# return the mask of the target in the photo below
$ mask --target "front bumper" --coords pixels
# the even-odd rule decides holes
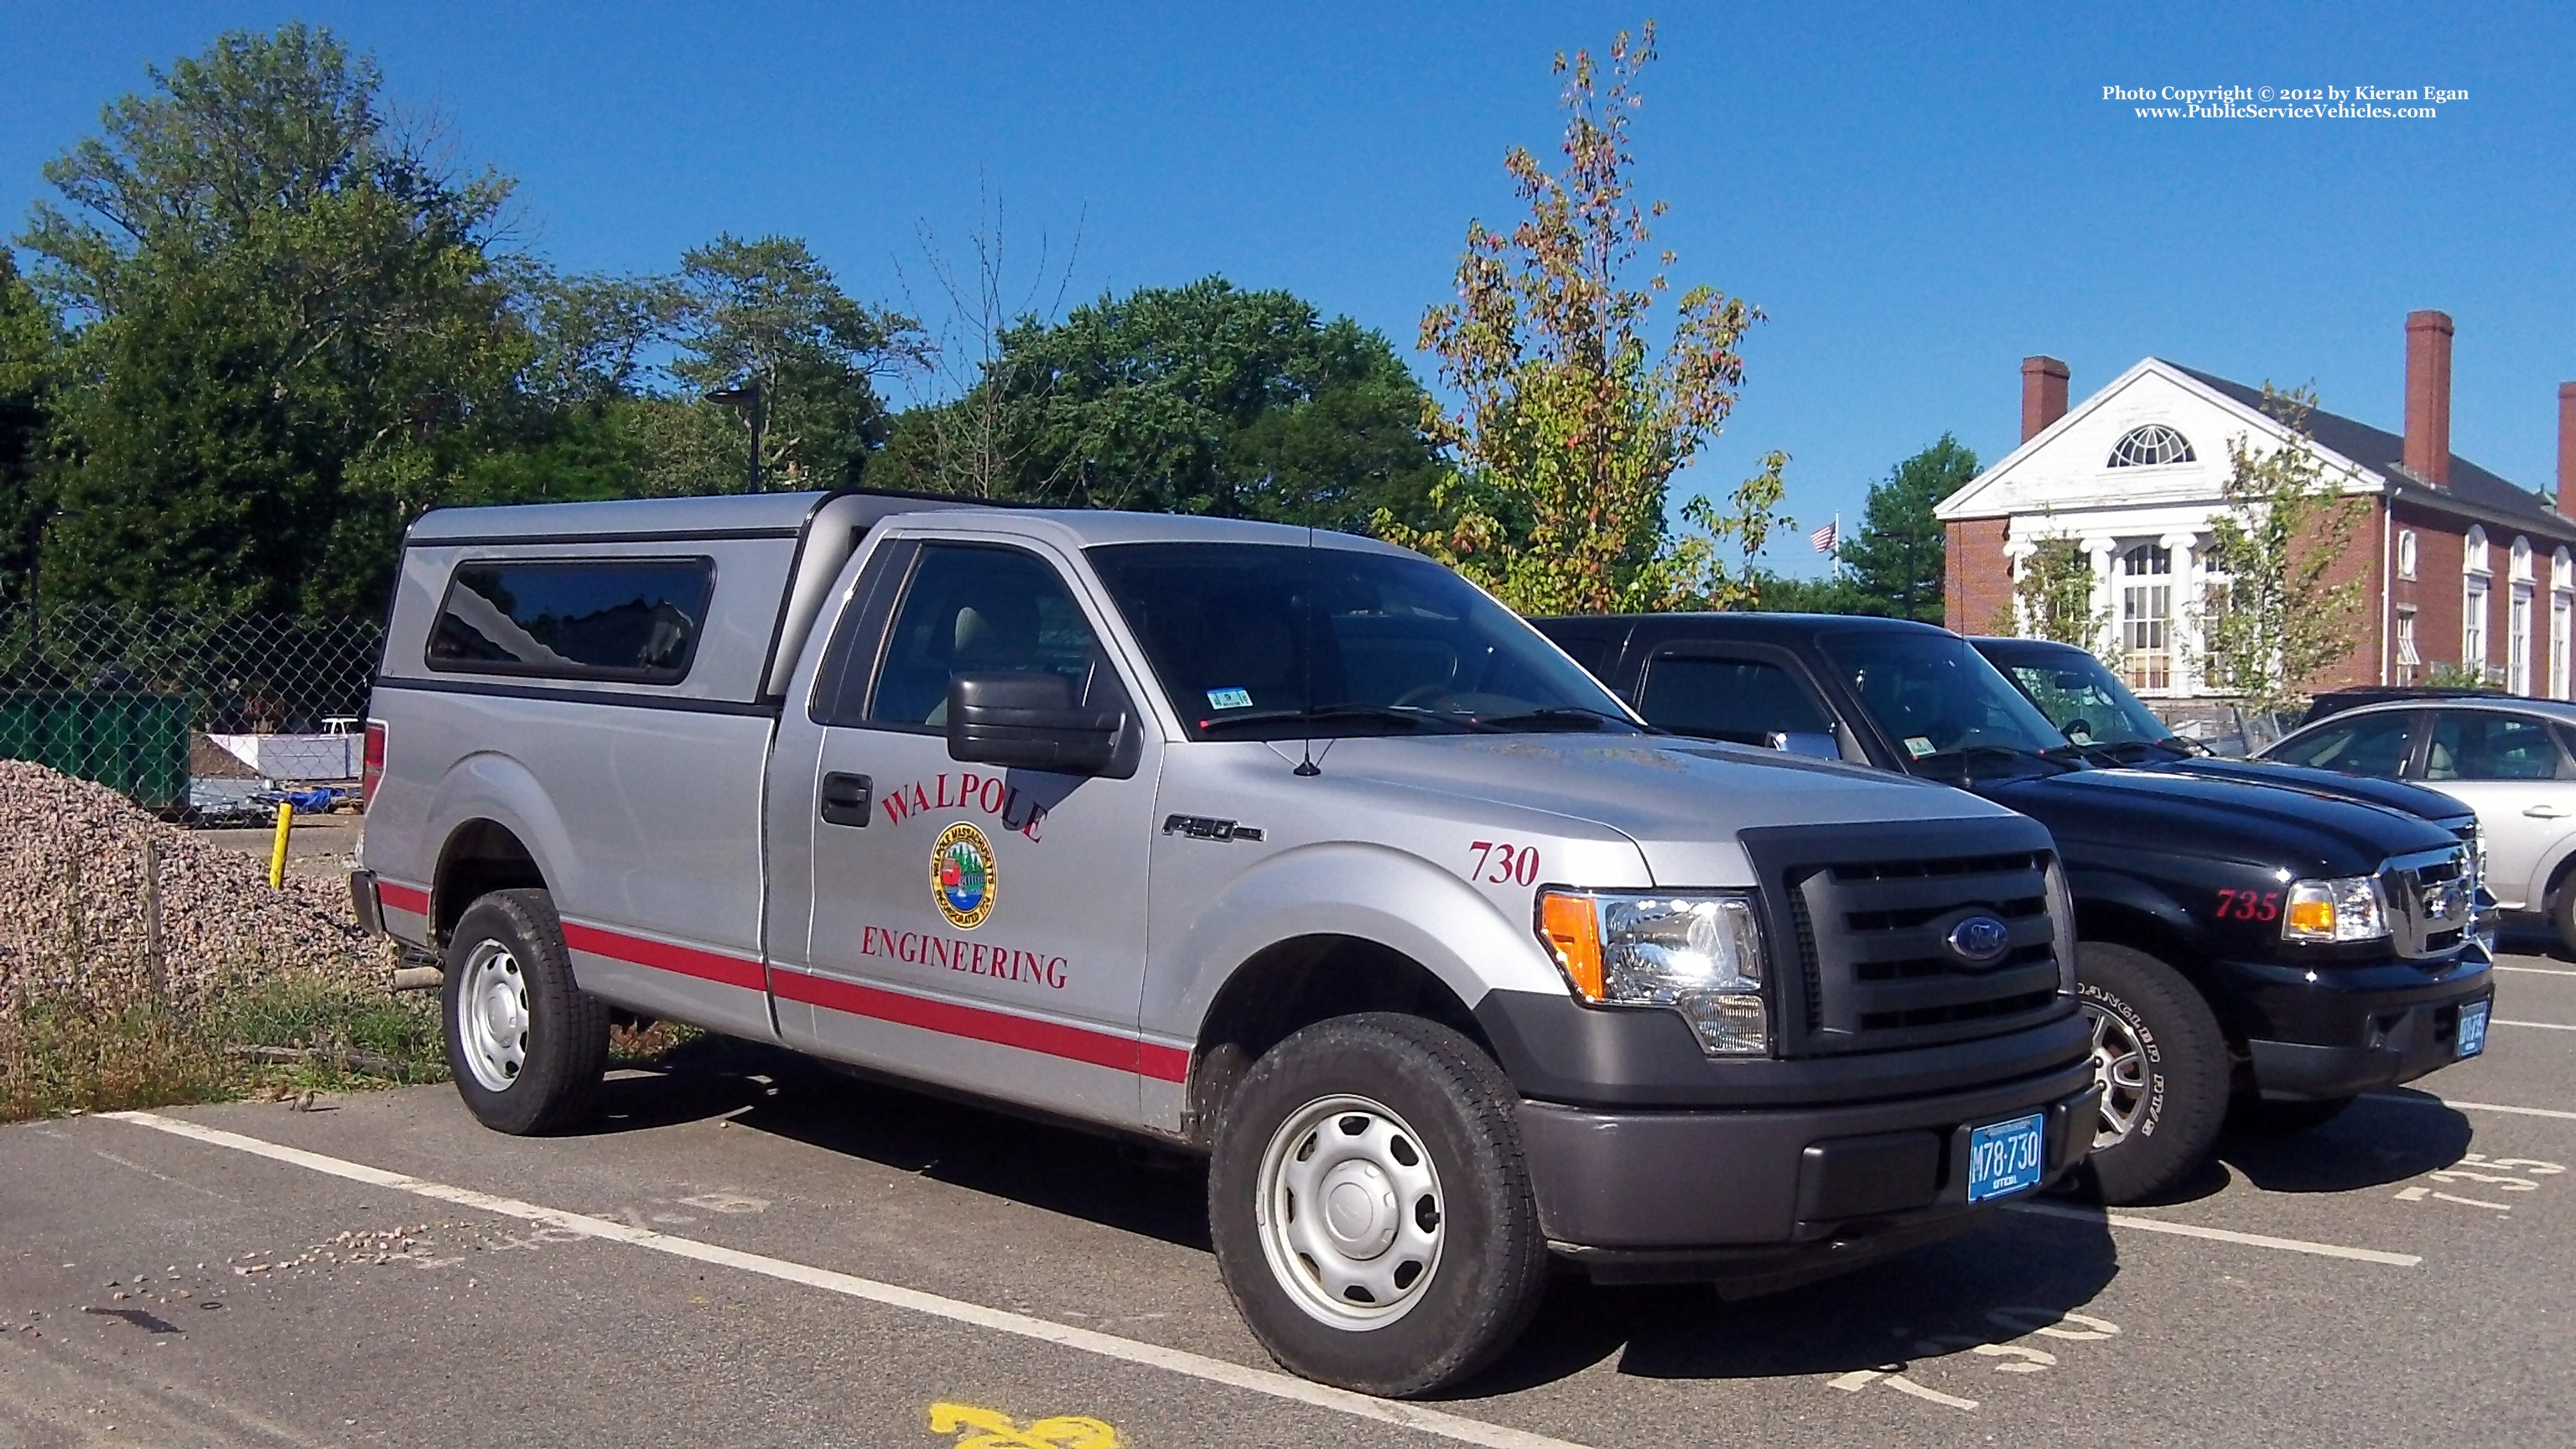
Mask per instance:
[[[2043,1112],[2049,1179],[2060,1179],[2082,1161],[2092,1142],[2098,1095],[2088,1057],[2045,1072],[1963,1091],[1873,1103],[1754,1110],[1630,1111],[1524,1101],[1519,1108],[1520,1132],[1544,1231],[1556,1252],[1606,1281],[1713,1281],[1736,1292],[1766,1291],[1838,1272],[1965,1226],[1975,1212],[1966,1199],[1966,1143],[1970,1127]]]
[[[2215,963],[2224,997],[2244,1036],[2255,1091],[2271,1100],[2336,1099],[2413,1080],[2454,1061],[2457,1023],[2462,1007],[2493,998],[2492,970],[2485,950],[2474,944],[2446,962],[2424,963],[2400,960],[2309,968],[2229,960]]]

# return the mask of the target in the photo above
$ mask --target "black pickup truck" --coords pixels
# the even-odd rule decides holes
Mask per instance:
[[[2433,820],[2351,794],[2258,777],[2267,767],[2133,768],[2065,735],[1964,639],[1933,626],[1892,620],[1773,613],[1550,617],[1531,621],[1658,726],[1676,733],[1843,760],[1965,788],[2042,822],[2054,834],[2077,903],[2079,994],[2093,1021],[2096,1069],[2105,1092],[2091,1165],[2107,1202],[2136,1202],[2169,1190],[2206,1158],[2234,1100],[2261,1124],[2292,1129],[2326,1120],[2361,1092],[2413,1079],[2482,1049],[2492,993],[2488,947],[2477,931],[2474,845]],[[1897,972],[1973,969],[1961,960],[1887,963]]]

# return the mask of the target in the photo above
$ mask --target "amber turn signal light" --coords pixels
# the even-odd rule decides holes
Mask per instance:
[[[1600,1002],[1607,996],[1597,906],[1590,896],[1544,891],[1539,898],[1539,932],[1549,944],[1560,967],[1579,996],[1588,1001]]]

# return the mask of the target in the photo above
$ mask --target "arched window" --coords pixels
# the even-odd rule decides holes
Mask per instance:
[[[2511,577],[2517,580],[2530,580],[2533,576],[2532,548],[2527,538],[2517,536],[2513,542],[2510,552],[2510,563]]]
[[[2416,577],[2417,561],[2417,541],[2415,531],[2406,528],[2398,533],[2396,570],[2399,578],[2410,579]]]
[[[2190,443],[2178,431],[2159,423],[2151,423],[2133,429],[2121,437],[2112,450],[2108,460],[2109,467],[2157,466],[2197,461]]]
[[[2465,536],[2463,552],[2463,573],[2484,575],[2492,572],[2487,538],[2481,526],[2472,525]]]

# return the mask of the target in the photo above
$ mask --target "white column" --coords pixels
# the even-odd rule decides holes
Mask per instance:
[[[2112,645],[2116,648],[2120,640],[2120,622],[2117,579],[2114,572],[2118,548],[2117,539],[2094,536],[2083,539],[2083,548],[2089,558],[2094,577],[2094,612],[2108,621],[2106,627]],[[2097,636],[2092,647],[2098,652],[2103,646],[2103,640]]]
[[[2191,695],[2201,693],[2198,656],[2201,643],[2199,608],[2204,593],[2199,575],[2200,535],[2191,531],[2165,534],[2158,542],[2171,552],[2173,575],[2173,619],[2169,634],[2173,650],[2172,679],[2175,695]]]
[[[2028,562],[2036,551],[2036,545],[2028,539],[2010,538],[2004,548],[2008,577],[2014,589],[2008,595],[2008,607],[2012,622],[2012,632],[2016,635],[2026,634],[2030,624],[2021,602],[2018,588],[2024,576]],[[1972,621],[1972,625],[1982,628],[1982,621]]]

